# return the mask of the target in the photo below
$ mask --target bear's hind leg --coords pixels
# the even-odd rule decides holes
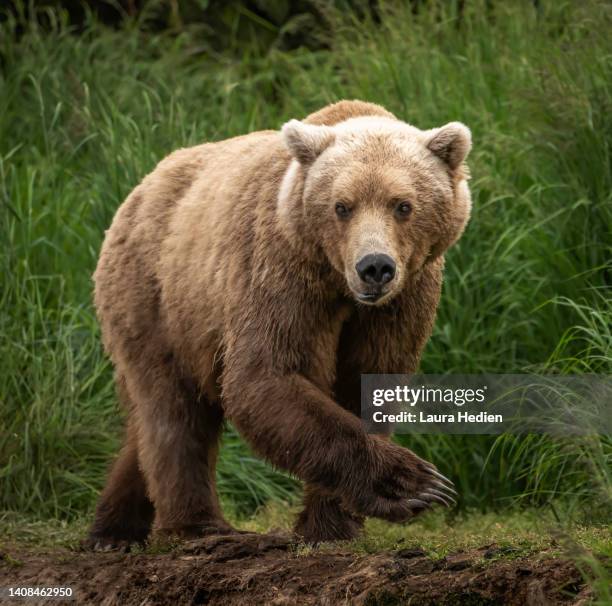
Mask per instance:
[[[83,545],[87,548],[107,550],[109,549],[126,548],[133,543],[143,543],[149,534],[154,514],[153,503],[148,499],[144,477],[138,465],[137,444],[134,425],[129,422],[127,430],[125,443],[117,459],[114,463],[96,509],[95,519],[88,536]]]
[[[307,485],[305,489],[304,502],[304,508],[299,515],[294,528],[295,534],[306,543],[315,544],[328,541],[349,540],[358,537],[362,530],[364,521],[363,517],[346,509],[336,497],[326,495],[318,489]]]
[[[173,535],[187,538],[236,532],[223,518],[217,495],[215,471],[219,441],[223,424],[223,410],[218,402],[210,400],[200,392],[196,384],[182,375],[170,356],[155,360],[151,358],[146,359],[148,373],[145,369],[128,377],[130,393],[137,400],[139,448],[139,459],[147,484],[149,495],[155,506],[154,532],[163,535]]]

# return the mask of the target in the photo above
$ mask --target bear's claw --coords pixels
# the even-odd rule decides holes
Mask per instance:
[[[456,501],[447,495],[433,489],[429,489],[428,491],[420,493],[419,498],[424,500],[430,503],[438,503],[446,507],[451,507],[456,504]]]
[[[425,461],[425,467],[426,473],[434,477],[429,479],[424,488],[417,496],[417,499],[426,502],[428,507],[436,503],[440,504],[446,507],[453,507],[457,502],[455,498],[458,494],[455,489],[452,481],[438,471],[433,464]]]
[[[438,489],[444,492],[446,492],[454,496],[458,496],[458,494],[454,487],[445,484],[435,479],[432,483],[433,487],[434,486]]]
[[[419,497],[415,499],[408,499],[407,505],[409,509],[415,512],[419,512],[423,510],[430,505],[425,500],[421,500]],[[423,495],[418,495],[421,496]]]
[[[436,477],[441,481],[445,483],[451,488],[454,486],[453,482],[434,468],[433,466],[429,466],[429,470],[431,474],[432,474]]]

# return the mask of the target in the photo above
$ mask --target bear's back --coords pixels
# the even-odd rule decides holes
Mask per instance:
[[[247,287],[253,263],[262,252],[255,242],[268,239],[278,247],[278,234],[275,230],[277,196],[281,181],[290,161],[290,155],[283,145],[279,131],[259,131],[229,139],[177,150],[161,161],[121,205],[106,236],[95,275],[95,303],[107,349],[112,356],[119,342],[141,343],[152,329],[166,332],[165,338],[173,347],[184,349],[183,359],[194,360],[215,351],[221,338],[225,307]],[[394,116],[379,106],[358,101],[340,101],[308,116],[305,121],[314,124],[332,125],[357,116]],[[210,343],[190,343],[192,334],[206,335]]]

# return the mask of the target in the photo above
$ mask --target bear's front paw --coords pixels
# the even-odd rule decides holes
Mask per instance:
[[[394,522],[406,521],[435,504],[451,507],[456,504],[455,496],[457,495],[450,480],[437,471],[434,465],[418,457],[410,450],[379,438],[373,437],[369,469],[369,477],[361,486],[354,484],[351,505],[361,514],[380,518]]]

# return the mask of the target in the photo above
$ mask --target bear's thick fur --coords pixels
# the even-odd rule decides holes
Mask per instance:
[[[305,505],[295,531],[307,541],[349,539],[359,532],[365,515],[396,521],[406,520],[434,502],[449,503],[447,481],[428,463],[383,437],[366,434],[360,420],[360,373],[407,373],[415,371],[432,326],[440,294],[444,251],[459,237],[469,217],[470,199],[464,162],[471,145],[469,129],[457,122],[425,132],[408,125],[377,105],[343,100],[300,121],[292,120],[280,131],[264,131],[174,152],[136,187],[119,209],[105,239],[95,275],[95,303],[106,349],[114,363],[120,396],[129,410],[126,440],[102,493],[89,540],[102,545],[144,540],[150,529],[187,536],[232,531],[219,507],[215,483],[217,449],[224,419],[228,418],[258,454],[305,481]]]

